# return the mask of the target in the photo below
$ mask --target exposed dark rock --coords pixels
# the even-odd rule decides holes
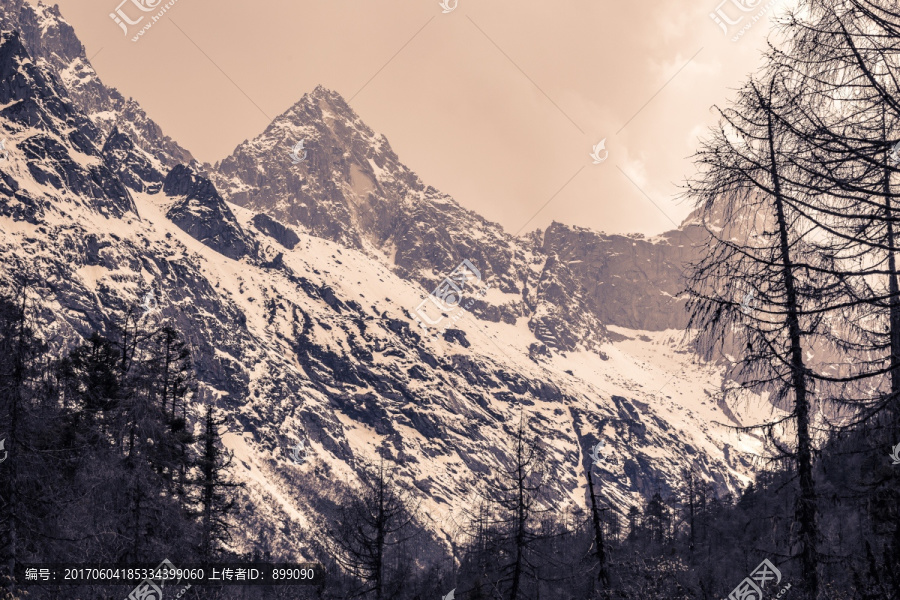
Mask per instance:
[[[277,241],[284,247],[291,250],[300,242],[299,238],[295,232],[264,213],[260,213],[255,215],[252,219],[254,226],[260,231],[273,238]]]
[[[231,211],[219,195],[211,182],[184,165],[178,165],[170,171],[165,180],[163,188],[166,195],[177,199],[168,211],[166,216],[181,229],[202,243],[228,257],[237,260],[253,252],[252,241],[242,229]]]
[[[97,138],[91,138],[97,147],[117,127],[131,137],[140,148],[158,159],[164,167],[170,168],[183,163],[190,163],[193,159],[190,153],[164,134],[160,128],[133,99],[126,99],[114,88],[104,85],[90,64],[83,45],[77,37],[72,26],[62,18],[58,5],[34,4],[26,0],[4,0],[0,7],[0,29],[10,29],[18,32],[30,56],[46,62],[54,73],[68,72],[66,81],[58,80],[59,87],[64,88],[69,100],[76,106],[79,112],[93,119],[92,125],[99,129]],[[5,75],[0,80],[7,80]]]
[[[582,309],[593,313],[601,322],[635,329],[656,330],[685,327],[687,319],[683,294],[685,286],[682,274],[685,265],[695,259],[697,251],[695,247],[704,237],[699,228],[693,227],[671,231],[651,240],[636,237],[602,234],[582,228],[553,223],[545,232],[542,251],[557,257],[559,261],[552,268],[565,266],[567,280],[581,288]],[[564,293],[572,293],[573,289],[559,290]]]
[[[419,365],[414,365],[407,370],[407,372],[411,378],[424,381],[429,379],[428,372],[423,366]]]
[[[100,130],[69,101],[65,92],[56,79],[37,67],[29,55],[16,32],[1,32],[0,37],[0,104],[9,104],[0,113],[3,117],[24,127],[40,130],[15,144],[27,162],[26,166],[36,181],[89,201],[89,206],[107,217],[120,217],[127,212],[136,212],[130,193],[112,171],[104,165],[97,145],[101,138]],[[70,154],[71,149],[97,158],[99,163],[86,165],[73,159]]]
[[[454,342],[466,348],[472,346],[466,337],[464,330],[454,329],[451,328],[444,331],[443,335],[443,339],[448,342]]]
[[[572,473],[576,447],[607,427],[608,440],[633,466],[624,485],[621,471],[604,477],[604,485],[622,492],[651,489],[650,482],[675,476],[646,450],[666,445],[676,462],[690,454],[677,431],[656,416],[649,395],[634,391],[648,403],[606,397],[588,382],[561,375],[559,365],[543,369],[506,350],[487,350],[486,336],[449,333],[451,344],[438,348],[407,318],[391,318],[413,303],[405,285],[388,299],[365,298],[363,310],[348,261],[308,255],[310,274],[292,272],[290,229],[263,215],[244,231],[210,180],[174,157],[178,149],[156,135],[144,117],[106,97],[86,64],[70,64],[68,73],[90,75],[75,93],[84,107],[117,106],[113,119],[97,128],[67,96],[60,83],[17,53],[6,53],[10,77],[0,81],[11,101],[0,115],[0,127],[15,136],[15,156],[29,161],[12,172],[0,165],[0,213],[35,224],[0,232],[4,263],[18,265],[20,256],[42,256],[31,264],[43,286],[34,304],[36,326],[58,347],[70,347],[95,330],[104,331],[140,309],[141,298],[151,290],[159,300],[159,322],[170,323],[188,339],[199,387],[240,426],[257,458],[276,461],[283,440],[306,436],[324,456],[316,467],[335,474],[357,469],[374,455],[374,440],[406,468],[397,482],[413,495],[422,490],[461,502],[460,487],[470,487],[507,460],[510,437],[525,406],[529,424],[546,444],[546,469],[562,475],[548,482],[547,501],[569,506],[578,482]],[[479,319],[513,324],[523,318],[553,332],[554,348],[584,349],[612,339],[598,316],[580,259],[565,230],[514,238],[423,183],[397,160],[386,140],[367,129],[337,94],[319,89],[267,130],[279,149],[261,157],[252,143],[242,146],[228,169],[253,192],[242,199],[290,226],[302,223],[310,231],[364,251],[394,249],[396,271],[432,290],[466,258],[479,272],[462,287],[468,311]],[[81,56],[50,7],[25,8],[21,0],[7,0],[0,15],[12,4],[19,15],[43,15],[27,26],[46,61],[57,65],[57,56]],[[141,156],[154,165],[174,166],[163,181],[170,220],[131,228],[128,186],[149,191],[153,178]],[[238,266],[185,249],[175,225],[225,256],[250,258]],[[292,166],[287,154],[293,126],[307,127],[308,160]],[[722,486],[733,488],[737,478],[714,457],[709,464]],[[256,252],[263,233],[280,241],[285,252]],[[535,341],[528,352],[533,359],[556,359],[547,344]],[[428,464],[437,456],[451,456],[452,478]],[[702,433],[692,431],[692,448],[716,448]],[[569,410],[586,437],[574,436],[565,415]],[[323,516],[302,503],[296,507],[314,523]],[[74,150],[93,158],[86,168],[71,158]],[[310,497],[322,488],[294,481]],[[273,517],[260,503],[258,524]],[[29,123],[36,129],[24,139],[19,135]],[[85,206],[111,217],[98,220]],[[647,294],[667,294],[647,284]],[[8,284],[9,268],[0,277]]]
[[[120,132],[115,126],[103,146],[102,153],[110,169],[114,171],[122,182],[131,189],[139,192],[158,193],[162,187],[164,180],[163,173],[153,166],[153,162],[145,152],[136,147],[130,137]]]
[[[548,347],[542,342],[535,342],[529,345],[529,355],[530,359],[536,362],[540,362],[540,359],[552,357],[552,354]]]

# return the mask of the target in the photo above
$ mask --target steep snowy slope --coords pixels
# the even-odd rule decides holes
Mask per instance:
[[[370,130],[339,95],[319,86],[272,122],[258,137],[243,144],[208,172],[224,199],[255,210],[261,210],[285,223],[349,247],[361,249],[393,266],[396,273],[427,288],[465,257],[477,263],[498,289],[508,294],[504,303],[475,302],[470,311],[480,319],[510,323],[526,316],[531,329],[548,350],[596,349],[607,334],[606,324],[656,330],[685,325],[680,267],[693,257],[702,235],[682,228],[648,241],[602,234],[553,224],[545,234],[515,238],[421,181],[394,153],[385,137]],[[166,136],[135,102],[103,84],[91,66],[73,30],[54,7],[13,0],[0,7],[0,25],[19,30],[27,50],[56,75],[75,106],[92,118],[106,138],[103,152],[109,166],[130,190],[156,192],[169,169],[180,163],[194,164],[190,154]],[[303,141],[305,158],[297,164],[289,157],[294,145]]]

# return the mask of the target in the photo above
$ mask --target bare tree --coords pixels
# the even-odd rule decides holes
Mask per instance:
[[[804,149],[784,125],[784,117],[798,101],[785,86],[779,72],[773,72],[762,85],[752,80],[742,91],[733,107],[720,111],[721,121],[713,136],[696,156],[703,171],[689,183],[688,193],[697,203],[708,236],[708,253],[693,267],[689,278],[691,330],[696,332],[700,349],[710,354],[730,340],[738,348],[745,348],[739,359],[746,388],[775,392],[776,399],[791,400],[791,410],[783,417],[744,429],[762,429],[778,451],[777,457],[796,463],[800,489],[797,510],[799,552],[805,588],[811,598],[818,597],[816,499],[813,477],[813,442],[810,430],[810,415],[815,375],[805,359],[815,340],[829,336],[822,324],[823,305],[828,305],[830,290],[839,288],[831,263],[818,246],[808,241],[818,228],[794,207],[807,191],[791,182],[796,170],[791,157]],[[793,448],[786,447],[775,432],[788,426],[793,429]]]
[[[370,472],[364,472],[361,490],[348,492],[339,509],[339,518],[330,531],[330,536],[335,545],[337,560],[348,572],[362,580],[365,585],[354,596],[374,593],[376,600],[381,600],[387,596],[389,580],[386,572],[389,562],[388,552],[413,538],[416,534],[414,523],[415,508],[407,496],[393,481],[392,473],[386,468],[382,457],[377,467]]]
[[[900,46],[897,42],[900,20],[895,3],[878,0],[819,0],[801,3],[802,15],[790,20],[784,28],[785,48],[772,47],[768,62],[781,73],[798,100],[790,110],[778,115],[781,126],[805,147],[791,158],[791,185],[807,190],[787,201],[819,230],[822,249],[836,258],[831,266],[840,279],[844,296],[840,324],[832,328],[843,360],[834,362],[827,377],[820,368],[816,378],[828,384],[841,384],[834,398],[855,411],[851,426],[889,411],[895,428],[900,424],[900,277],[896,260],[898,216],[894,181],[899,166],[894,146],[900,134]]]
[[[529,433],[524,413],[513,433],[511,453],[507,464],[498,470],[495,477],[487,480],[482,493],[489,507],[486,517],[487,551],[493,554],[497,579],[495,589],[511,600],[521,599],[527,579],[535,580],[535,587],[540,585],[539,564],[535,561],[536,553],[534,546],[537,542],[554,536],[556,532],[539,529],[539,516],[550,509],[540,506],[543,487],[543,452],[537,440]],[[546,556],[542,558],[545,565],[550,559]]]

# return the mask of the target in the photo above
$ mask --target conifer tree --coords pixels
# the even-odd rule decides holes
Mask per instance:
[[[199,438],[200,448],[200,455],[197,460],[197,468],[200,474],[197,484],[199,488],[200,525],[201,531],[199,554],[203,559],[208,560],[220,554],[230,539],[231,526],[229,519],[235,508],[234,492],[243,485],[232,481],[228,473],[234,456],[223,447],[221,437],[221,428],[226,422],[225,417],[216,417],[212,404],[206,404],[202,433]]]

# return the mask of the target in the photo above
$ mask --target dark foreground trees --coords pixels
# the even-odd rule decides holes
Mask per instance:
[[[780,44],[772,46],[761,74],[748,83],[729,108],[719,111],[720,123],[697,156],[700,172],[687,189],[710,238],[702,260],[692,270],[690,281],[692,323],[703,351],[724,350],[738,357],[737,390],[770,394],[789,413],[761,426],[772,446],[772,458],[796,472],[796,543],[782,553],[800,560],[803,597],[814,599],[829,595],[820,582],[824,565],[841,560],[844,534],[820,526],[818,516],[824,501],[855,503],[876,493],[896,497],[892,478],[858,476],[852,488],[824,493],[815,476],[815,446],[843,436],[853,437],[861,454],[868,454],[874,441],[888,449],[891,436],[897,437],[900,394],[900,289],[896,256],[897,200],[900,72],[900,16],[895,3],[876,0],[812,0],[801,2],[794,18],[784,22]],[[874,554],[866,548],[871,573],[878,572]],[[879,549],[889,557],[893,544]],[[870,544],[857,541],[856,551]]]
[[[498,469],[496,478],[487,479],[483,493],[488,505],[487,522],[478,525],[482,530],[487,532],[487,547],[494,557],[492,568],[499,575],[491,585],[508,600],[517,600],[524,596],[526,581],[531,582],[537,580],[540,561],[534,549],[535,542],[542,537],[538,526],[541,515],[547,512],[547,508],[541,505],[543,480],[542,453],[539,443],[529,429],[523,413],[513,435],[509,463]]]
[[[232,463],[233,457],[223,446],[221,436],[222,427],[227,423],[227,418],[217,417],[213,404],[207,403],[203,420],[203,429],[199,439],[200,445],[196,461],[197,479],[193,482],[197,488],[197,499],[195,503],[198,507],[200,534],[199,556],[205,560],[211,560],[220,556],[231,540],[231,524],[228,520],[234,512],[235,506],[234,489],[244,486],[234,482],[229,473]]]
[[[673,598],[678,600],[723,598],[766,557],[773,562],[796,591],[805,576],[791,525],[796,520],[796,467],[760,474],[757,482],[735,498],[715,493],[699,465],[685,465],[683,481],[664,483],[648,501],[629,506],[607,496],[597,479],[592,503],[586,486],[584,504],[599,509],[570,513],[545,501],[542,450],[526,418],[512,430],[512,443],[483,488],[480,503],[472,508],[472,526],[443,546],[429,538],[422,523],[428,518],[398,486],[386,461],[371,469],[355,494],[334,499],[333,527],[342,564],[332,562],[325,588],[190,590],[186,598],[444,598],[452,589],[459,599],[560,598],[578,599]],[[18,406],[5,386],[2,409],[9,458],[0,464],[0,517],[4,566],[10,561],[157,560],[165,556],[176,564],[201,561],[204,556],[233,557],[226,545],[229,479],[226,454],[220,444],[221,417],[203,407],[196,441],[185,433],[196,428],[180,420],[197,412],[162,400],[164,388],[153,345],[139,346],[123,372],[118,340],[99,333],[57,359],[30,334],[26,307],[8,299],[0,302],[0,370],[8,382],[20,382]],[[884,448],[865,432],[852,431],[823,445],[813,475],[819,500],[817,525],[822,539],[820,589],[833,600],[870,600],[900,597],[896,574],[900,557],[897,529],[898,474]],[[103,597],[108,590],[86,587],[77,589],[29,587],[28,598]],[[9,598],[24,598],[6,579]],[[18,460],[15,479],[9,478],[9,461]],[[870,495],[847,493],[878,484]],[[11,544],[10,522],[16,523],[16,545]],[[598,579],[598,567],[605,564],[605,576]]]
[[[128,344],[113,327],[109,337],[98,331],[68,352],[53,353],[34,333],[31,291],[24,285],[0,297],[0,438],[5,444],[0,456],[0,579],[9,598],[20,598],[20,583],[12,577],[18,563],[73,562],[154,562],[167,558],[176,563],[199,562],[201,558],[223,550],[229,524],[225,517],[230,509],[226,457],[221,448],[210,407],[202,438],[203,448],[197,446],[188,408],[192,396],[191,365],[177,331],[166,326],[159,329],[147,324],[129,330]],[[103,597],[102,585],[64,591],[51,587],[29,587],[28,598],[61,597],[69,592],[88,597]]]

